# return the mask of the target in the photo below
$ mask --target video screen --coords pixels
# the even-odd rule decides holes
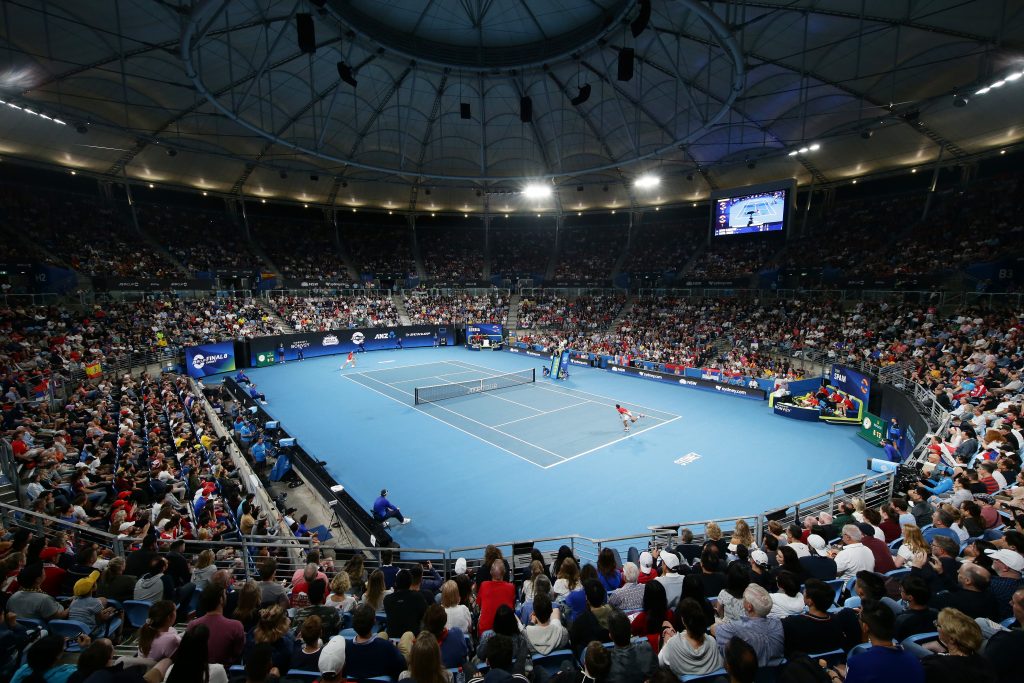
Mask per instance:
[[[715,200],[713,232],[714,237],[733,235],[784,231],[787,208],[787,189],[777,189],[769,191],[734,197],[722,197]]]

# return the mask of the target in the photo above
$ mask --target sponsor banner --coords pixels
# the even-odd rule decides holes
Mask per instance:
[[[197,379],[207,376],[236,370],[234,347],[234,341],[229,341],[196,346],[186,347],[184,352],[186,369],[190,376]]]
[[[860,399],[867,405],[870,397],[871,383],[871,379],[863,374],[841,365],[833,364],[830,373],[831,384],[843,392]]]
[[[275,362],[298,360],[300,350],[304,358],[336,354],[346,354],[351,351],[369,351],[419,347],[429,347],[437,345],[454,345],[454,329],[432,325],[415,325],[390,328],[362,328],[290,334],[256,338],[250,341],[250,361],[253,366],[271,365]]]
[[[688,279],[681,281],[678,285],[684,287],[707,288],[721,288],[744,287],[749,286],[749,278],[738,278],[736,279],[710,279],[706,280],[702,279]]]
[[[777,415],[797,420],[818,422],[820,415],[820,411],[816,408],[803,407],[790,403],[775,403],[773,407],[773,412]]]
[[[569,360],[569,364],[577,366],[591,367],[593,362],[586,358],[582,358],[578,357],[570,356]]]
[[[289,278],[284,280],[279,288],[288,289],[344,289],[363,288],[362,283],[353,283],[349,281],[316,280],[312,279],[295,279]]]
[[[448,289],[473,288],[491,288],[491,282],[476,280],[465,280],[463,281],[428,281],[431,288]]]
[[[478,335],[490,337],[496,337],[501,338],[503,335],[503,324],[473,323],[468,323],[466,330],[467,338]]]
[[[563,288],[575,288],[579,287],[598,288],[608,288],[611,284],[611,280],[588,281],[566,280],[553,280],[544,282],[544,287]]]
[[[211,280],[197,279],[144,279],[122,278],[97,278],[94,282],[96,289],[110,291],[168,291],[191,290],[212,290],[215,283]]]
[[[687,377],[650,370],[630,367],[609,363],[607,368],[610,372],[637,376],[653,380],[734,396],[756,400],[766,400],[766,392],[759,388],[755,389],[742,386],[738,386],[696,377]]]
[[[536,351],[532,349],[527,349],[515,347],[511,347],[507,350],[512,353],[520,354],[532,357],[546,359],[551,359],[551,354]]]

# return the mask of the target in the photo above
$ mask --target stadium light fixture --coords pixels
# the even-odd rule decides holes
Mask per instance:
[[[634,186],[639,189],[650,189],[656,187],[660,184],[660,177],[648,173],[637,178],[634,182]]]
[[[989,92],[991,88],[987,86],[978,90],[975,94],[977,95],[981,95],[985,94]]]
[[[795,156],[799,153],[797,150],[793,150],[789,152],[788,156],[793,157],[791,156]]]
[[[988,87],[993,88],[998,88],[1003,86],[1006,82],[1006,80],[1002,79],[993,83]]]
[[[151,189],[155,188],[155,185],[152,183],[148,183],[148,187]]]
[[[1024,76],[1024,72],[1015,72],[1006,76],[1004,80],[1007,81],[1015,81],[1019,79]]]
[[[807,147],[803,147],[798,150],[798,152],[801,154],[806,154],[809,150],[809,148]]]
[[[77,171],[73,170],[71,170],[70,173],[72,175],[77,175]]]
[[[543,199],[548,198],[553,194],[553,190],[550,185],[539,183],[533,183],[523,187],[522,194],[528,199]]]
[[[811,145],[810,145],[809,149],[812,151],[816,151],[820,148],[820,144],[816,143]]]
[[[203,191],[202,194],[202,196],[208,196],[208,192],[207,191]]]

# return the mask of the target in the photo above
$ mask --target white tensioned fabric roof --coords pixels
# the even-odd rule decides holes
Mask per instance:
[[[888,170],[923,166],[941,155],[946,163],[1021,142],[1024,99],[1024,0],[775,0],[718,2],[691,0],[56,0],[3,0],[0,18],[0,98],[14,106],[0,106],[0,154],[131,179],[239,195],[377,209],[457,211],[566,211],[676,204],[704,198],[714,189],[795,177],[802,184],[827,184]],[[553,196],[535,201],[517,194],[528,181],[552,183]],[[300,50],[298,28],[307,14],[314,28],[313,52]],[[634,50],[632,79],[617,78],[621,51]],[[632,182],[646,172],[663,178],[657,188],[639,189]],[[520,121],[522,98],[533,106],[529,124]]]

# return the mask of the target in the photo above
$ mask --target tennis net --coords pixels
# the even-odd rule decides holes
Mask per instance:
[[[461,382],[414,388],[415,405],[460,397],[482,392],[517,386],[535,382],[535,367],[527,370]]]

